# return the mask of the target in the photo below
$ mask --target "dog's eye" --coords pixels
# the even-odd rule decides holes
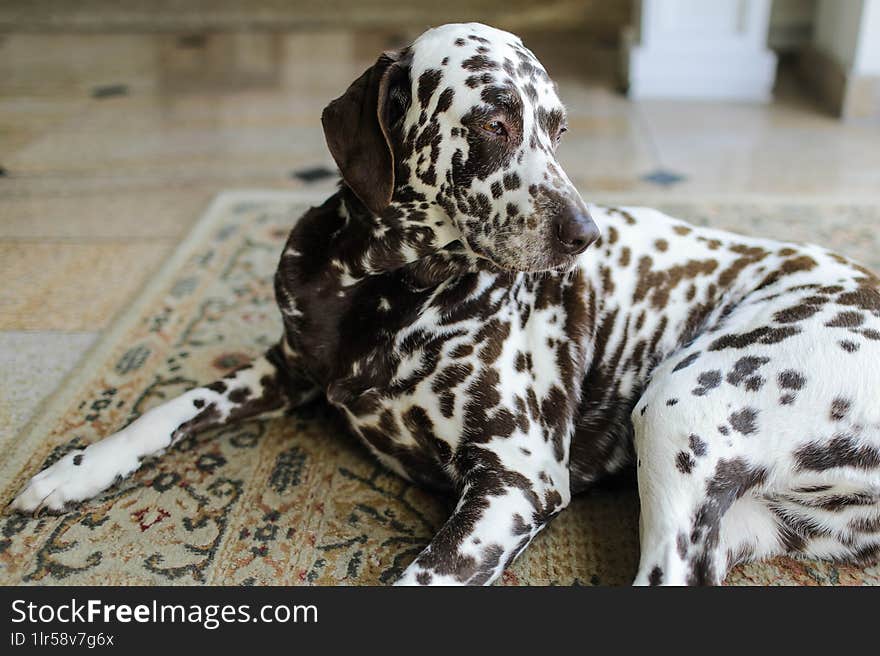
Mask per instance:
[[[568,128],[564,126],[562,126],[559,130],[556,136],[556,141],[558,142],[561,140],[562,136],[565,132],[567,132]]]
[[[481,124],[481,129],[489,133],[499,137],[507,137],[507,131],[504,125],[501,121],[487,121]]]

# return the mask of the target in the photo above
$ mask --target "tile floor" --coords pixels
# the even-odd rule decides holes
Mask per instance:
[[[318,167],[334,168],[320,132],[319,111],[383,50],[410,38],[412,33],[325,31],[318,33],[227,33],[198,37],[162,34],[0,34],[0,277],[0,431],[17,431],[184,236],[215,193],[228,188],[332,189],[334,177],[307,182],[294,174]],[[523,34],[556,78],[570,113],[570,129],[559,158],[586,195],[624,193],[678,196],[768,194],[792,196],[855,196],[880,199],[880,125],[843,125],[826,116],[783,74],[776,102],[769,106],[663,102],[630,103],[613,89],[615,52],[585,43],[577,34]]]

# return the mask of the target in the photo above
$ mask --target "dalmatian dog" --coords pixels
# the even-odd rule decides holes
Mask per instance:
[[[326,141],[344,179],[338,192],[298,220],[280,257],[275,290],[285,329],[280,342],[252,364],[151,410],[114,435],[68,455],[35,476],[12,503],[18,511],[59,510],[96,494],[189,434],[323,397],[342,412],[352,430],[385,466],[414,482],[456,494],[457,502],[446,524],[402,575],[402,584],[489,584],[577,494],[621,469],[636,469],[641,504],[639,584],[720,584],[734,564],[781,554],[869,562],[880,550],[880,282],[869,270],[818,246],[783,243],[692,226],[651,209],[586,205],[554,155],[566,127],[566,112],[546,71],[518,37],[480,24],[454,24],[428,30],[409,47],[384,54],[322,113]]]

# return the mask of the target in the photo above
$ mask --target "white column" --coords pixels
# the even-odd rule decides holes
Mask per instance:
[[[854,67],[857,74],[869,76],[880,76],[880,0],[867,0],[863,1],[862,23],[859,38],[859,46],[855,56]]]
[[[637,5],[637,26],[625,35],[625,62],[629,95],[633,98],[660,98],[721,99],[765,102],[770,100],[776,69],[776,56],[766,45],[769,26],[770,0],[641,0]]]

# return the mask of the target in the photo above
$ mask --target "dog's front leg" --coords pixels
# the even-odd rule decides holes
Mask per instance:
[[[68,504],[90,498],[138,469],[143,458],[159,454],[188,435],[305,401],[313,391],[308,383],[293,379],[286,366],[280,347],[275,347],[265,355],[214,383],[193,389],[150,410],[118,432],[81,450],[73,451],[33,477],[10,506],[17,511],[30,512],[44,508],[58,512]]]
[[[488,585],[498,578],[507,566],[522,552],[532,539],[570,500],[568,469],[554,458],[533,451],[527,456],[516,446],[516,452],[499,453],[484,445],[470,445],[465,460],[474,463],[465,477],[461,495],[452,515],[426,548],[405,571],[396,585]]]

